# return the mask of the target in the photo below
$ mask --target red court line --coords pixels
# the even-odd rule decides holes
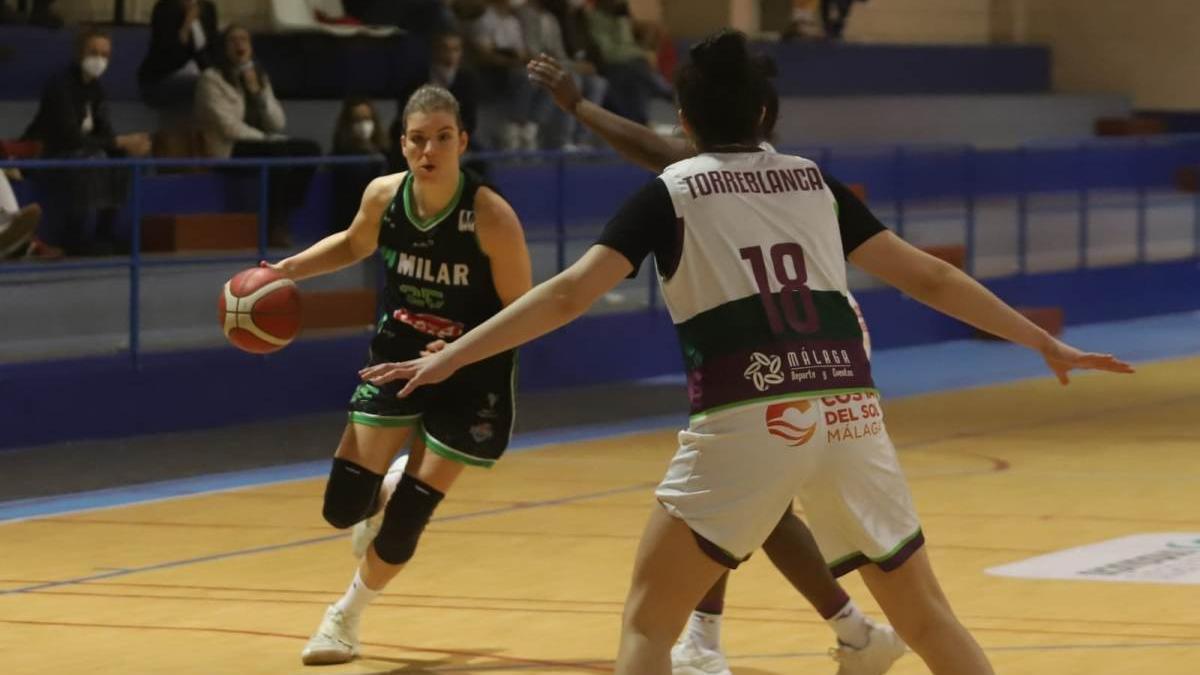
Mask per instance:
[[[199,632],[281,638],[295,640],[307,641],[310,636],[263,631],[210,627],[113,624],[49,621],[0,619],[0,623],[53,627],[139,630],[185,632]],[[495,654],[465,650],[436,649],[375,642],[361,642],[363,646],[379,647],[404,651],[490,659],[516,664],[566,668],[573,670],[584,670],[602,672],[612,672],[612,667],[594,665],[605,662],[597,660],[574,662],[567,662],[520,657],[511,657]]]
[[[578,605],[610,605],[614,610],[595,610],[513,607],[500,607],[445,605],[427,605],[381,601],[371,604],[380,607],[581,614],[617,614],[623,602],[573,599],[569,600],[542,598],[469,596],[399,593],[388,597],[412,597],[427,600],[448,600],[483,602],[518,602]],[[296,604],[327,605],[327,600],[298,600],[271,598],[221,597],[69,591],[30,591],[29,595],[61,595],[114,598],[247,602],[267,602],[283,604]],[[1197,624],[1148,621],[1082,618],[1015,617],[978,615],[960,615],[960,618],[976,621],[1089,624],[1170,628],[1200,628]],[[172,584],[143,584],[108,582],[97,582],[83,585],[102,587],[158,588],[177,590],[193,590],[242,593],[335,595],[338,591],[328,590],[272,589]],[[726,604],[730,610],[793,613],[808,613],[805,607],[768,607]],[[767,623],[803,623],[822,624],[819,620],[791,617],[785,619],[741,617],[734,615],[731,620]],[[0,580],[6,583],[38,583],[38,580]],[[1012,630],[1019,632],[1024,629],[979,629],[984,630]],[[1112,635],[1091,633],[1078,633],[1082,635]],[[1178,636],[1158,636],[1183,639]],[[1059,630],[1063,634],[1074,634]]]
[[[54,596],[58,595],[138,600],[152,600],[230,602],[313,605],[324,606],[326,602],[313,600],[283,600],[267,598],[244,598],[151,595],[147,594],[115,594],[68,591],[32,591],[27,594]],[[971,630],[977,632],[990,632],[1126,639],[1133,638],[1189,640],[1200,639],[1200,635],[1150,635],[1138,633],[1117,633],[1088,631],[1048,630],[1043,628],[989,627],[972,624]],[[371,606],[408,609],[457,610],[479,612],[521,612],[551,614],[577,614],[615,616],[621,613],[617,610],[585,610],[581,609],[502,607],[440,605],[420,605],[379,602]],[[790,618],[736,617],[737,621],[749,623],[782,624],[802,623]],[[991,621],[1004,621],[1008,619],[980,618],[975,620]],[[818,624],[817,620],[810,620],[803,623]]]

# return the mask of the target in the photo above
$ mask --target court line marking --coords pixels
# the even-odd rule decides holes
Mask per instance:
[[[61,590],[57,591],[27,591],[32,595],[115,599],[136,601],[155,600],[174,602],[187,602],[285,604],[323,606],[328,604],[325,600],[300,598],[294,599],[181,595],[106,593]],[[507,606],[475,604],[469,605],[403,603],[384,601],[373,603],[372,607],[401,610],[490,612],[544,614],[620,616],[620,607],[602,608]],[[1134,633],[1130,632],[1107,632],[1096,630],[1067,630],[1042,626],[1017,627],[1013,626],[982,626],[972,623],[969,628],[976,633],[996,633],[1050,635],[1091,638],[1167,640],[1185,640],[1200,639],[1193,633],[1182,635]],[[762,624],[796,624],[792,617],[737,616],[736,622]],[[810,625],[820,625],[815,621],[811,621]],[[1135,630],[1140,627],[1131,625]]]
[[[115,571],[38,584],[12,589],[0,590],[0,595],[10,595],[116,577],[250,555],[293,548],[340,539],[349,536],[348,531],[330,535],[206,555],[124,569]],[[431,522],[451,522],[538,508],[647,490],[658,484],[654,481],[641,483],[618,488],[545,500],[534,501],[497,508],[432,518]]]
[[[88,584],[91,588],[119,590],[125,588],[146,591],[157,590],[292,596],[299,595],[327,595],[341,590],[235,586],[149,582],[104,582]],[[388,597],[395,599],[409,598],[425,601],[465,601],[483,603],[522,603],[556,605],[603,606],[622,607],[624,600],[593,600],[577,598],[567,599],[540,597],[436,594],[407,592],[388,593]],[[972,622],[982,621],[1048,624],[1094,624],[1193,629],[1200,628],[1197,623],[1073,617],[1025,616],[1002,616],[971,614],[959,614],[960,618]],[[768,606],[727,603],[726,607],[740,611],[796,613],[796,606]],[[0,583],[27,584],[45,583],[45,579],[0,579]],[[824,625],[824,620],[795,617],[796,622]]]
[[[28,620],[0,619],[0,623],[15,625],[45,626],[63,628],[83,628],[172,631],[177,632],[200,632],[245,635],[307,641],[310,636],[264,631],[211,627],[116,624]],[[548,660],[520,657],[512,657],[480,651],[439,649],[365,641],[360,644],[369,647],[379,647],[404,651],[493,659],[522,665],[528,667],[563,667],[590,671],[611,672],[611,667],[603,667],[597,664],[608,664],[607,660],[586,660],[574,662]],[[369,655],[363,655],[362,660],[373,660]]]
[[[1182,642],[1118,643],[1047,645],[982,646],[985,653],[1002,652],[1076,651],[1101,650],[1126,650],[1176,648],[1191,648],[1200,647],[1200,642]],[[822,657],[827,657],[826,652],[791,652],[785,653],[751,654],[727,654],[727,659],[731,662],[749,661],[773,659],[792,659]],[[908,655],[914,659],[919,658],[909,650]]]
[[[60,516],[131,505],[155,503],[188,497],[226,492],[252,487],[262,487],[323,477],[328,474],[331,458],[293,464],[281,465],[132,485],[93,491],[24,499],[0,503],[0,526],[46,516]],[[682,414],[648,417],[612,424],[595,424],[527,433],[517,438],[507,454],[538,450],[562,444],[610,439],[679,427],[686,422],[686,415]]]

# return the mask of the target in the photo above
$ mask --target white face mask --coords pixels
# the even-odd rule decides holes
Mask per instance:
[[[108,59],[101,56],[87,56],[82,59],[81,64],[81,71],[93,79],[98,79],[104,73],[108,66]]]
[[[372,136],[375,128],[375,124],[373,120],[361,120],[354,123],[353,127],[355,135],[362,140],[369,140]]]

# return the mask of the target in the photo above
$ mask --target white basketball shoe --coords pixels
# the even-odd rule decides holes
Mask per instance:
[[[672,675],[733,675],[724,656],[719,650],[709,649],[697,644],[689,636],[686,630],[671,650]]]
[[[908,649],[903,641],[890,626],[869,621],[868,644],[858,649],[843,645],[830,649],[830,655],[839,665],[836,675],[883,675]]]
[[[357,621],[349,618],[334,606],[330,606],[326,611],[320,625],[303,650],[301,656],[304,665],[324,665],[348,663],[359,655],[359,643],[357,633]]]

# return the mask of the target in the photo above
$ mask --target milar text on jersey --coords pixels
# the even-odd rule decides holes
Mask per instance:
[[[741,171],[717,170],[702,172],[684,177],[685,183],[694,199],[713,194],[772,194],[788,192],[822,190],[824,186],[823,179],[818,169],[814,167]]]
[[[399,275],[406,276],[433,283],[456,286],[469,286],[469,264],[459,264],[437,263],[428,259],[400,252],[396,266],[396,270]]]

